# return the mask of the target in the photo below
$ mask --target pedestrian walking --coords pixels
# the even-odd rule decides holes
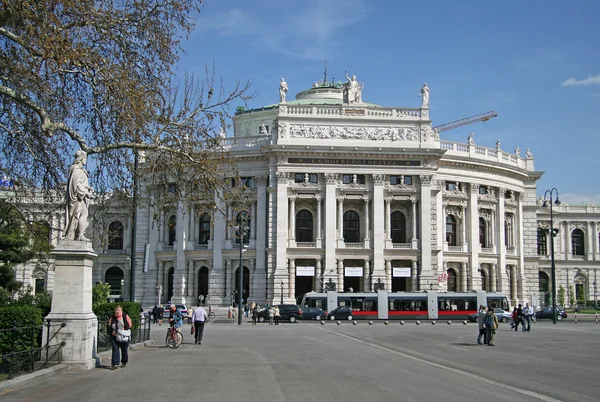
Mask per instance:
[[[486,313],[484,305],[480,305],[479,310],[478,318],[477,319],[479,331],[477,342],[480,345],[482,345],[482,337],[483,339],[483,344],[488,344],[488,338],[486,329],[485,324],[485,315]]]
[[[275,325],[279,325],[280,319],[280,311],[278,306],[275,306],[274,309],[274,315]]]
[[[191,317],[192,317],[195,339],[195,344],[201,345],[205,323],[209,319],[205,309],[200,306],[195,309]]]
[[[274,319],[274,309],[271,307],[270,306],[268,310],[269,320],[269,325],[273,325]]]
[[[236,313],[235,309],[233,305],[232,304],[229,308],[228,313],[228,317],[230,320],[230,324],[231,326],[234,322],[236,317]]]
[[[522,330],[522,332],[525,332],[525,324],[523,318],[523,311],[522,306],[523,305],[519,304],[517,310],[517,320],[515,326],[515,331],[518,331],[518,327],[520,323],[521,324]]]
[[[488,333],[488,346],[495,346],[495,338],[496,330],[498,327],[498,321],[492,307],[488,307],[487,311],[485,315],[485,326]]]
[[[527,302],[526,305],[524,309],[523,310],[523,316],[527,325],[526,330],[528,332],[530,332],[531,327],[531,323],[532,317],[534,313],[532,307],[531,308]]]
[[[514,308],[511,314],[511,323],[510,328],[513,329],[514,329],[517,324],[517,316],[518,318],[517,311],[517,307],[514,307]]]
[[[131,337],[131,329],[132,323],[130,318],[127,314],[123,312],[122,306],[118,305],[115,308],[113,316],[109,318],[108,324],[111,330],[111,344],[112,348],[111,365],[111,369],[114,370],[120,367],[125,368],[128,362],[128,348]]]
[[[152,319],[154,324],[158,323],[158,306],[156,305],[155,304],[152,310]]]
[[[244,312],[245,318],[248,318],[249,312],[249,307],[247,303],[244,306]]]
[[[252,325],[256,325],[257,321],[257,310],[256,305],[252,310]]]
[[[162,321],[164,316],[164,308],[162,306],[158,306],[157,313],[158,311],[158,321],[159,325],[162,325]]]

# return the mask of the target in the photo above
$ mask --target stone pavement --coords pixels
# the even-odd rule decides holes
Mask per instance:
[[[599,359],[600,327],[590,320],[576,324],[568,320],[555,325],[548,321],[539,321],[529,333],[510,331],[508,324],[502,324],[497,336],[497,347],[477,346],[477,327],[456,322],[449,326],[441,322],[433,325],[425,320],[418,326],[408,320],[404,326],[392,320],[388,326],[379,321],[370,327],[364,320],[355,326],[349,322],[320,324],[312,322],[271,326],[264,324],[253,326],[246,322],[240,327],[218,320],[206,326],[203,345],[193,345],[187,324],[184,333],[184,345],[173,351],[163,346],[167,326],[152,325],[153,346],[130,352],[130,363],[126,369],[110,370],[110,356],[102,358],[103,366],[87,372],[65,371],[51,376],[39,377],[12,390],[0,392],[0,399],[7,401],[152,401],[156,400],[193,401],[346,401],[455,400],[522,401],[545,400],[595,401],[600,397],[596,382]]]

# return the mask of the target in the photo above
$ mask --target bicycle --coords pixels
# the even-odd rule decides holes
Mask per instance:
[[[171,325],[169,329],[167,330],[167,334],[165,342],[165,346],[174,349],[178,348],[182,344],[183,340],[183,336],[180,331],[176,331],[178,330],[173,326],[175,325]]]

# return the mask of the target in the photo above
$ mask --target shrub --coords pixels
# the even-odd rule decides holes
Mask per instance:
[[[0,338],[0,354],[5,354],[14,351],[26,350],[31,348],[40,346],[41,329],[42,319],[42,313],[40,309],[33,306],[11,305],[0,307]],[[32,326],[40,326],[33,329]],[[11,328],[17,328],[14,332]]]
[[[558,302],[560,306],[564,306],[565,304],[565,290],[563,286],[561,284],[558,291]]]
[[[107,304],[110,293],[110,284],[100,282],[93,286],[92,291],[92,305],[94,306],[98,305]]]
[[[40,309],[42,313],[42,317],[45,317],[50,312],[51,308],[52,294],[45,291],[39,292],[37,294],[33,294],[33,288],[29,285],[17,291],[17,298],[11,303],[12,305],[27,306],[32,306],[36,307]]]

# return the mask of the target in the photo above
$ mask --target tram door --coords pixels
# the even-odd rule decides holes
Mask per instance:
[[[437,292],[435,291],[427,291],[427,295],[428,311],[429,319],[438,319],[438,307]]]

